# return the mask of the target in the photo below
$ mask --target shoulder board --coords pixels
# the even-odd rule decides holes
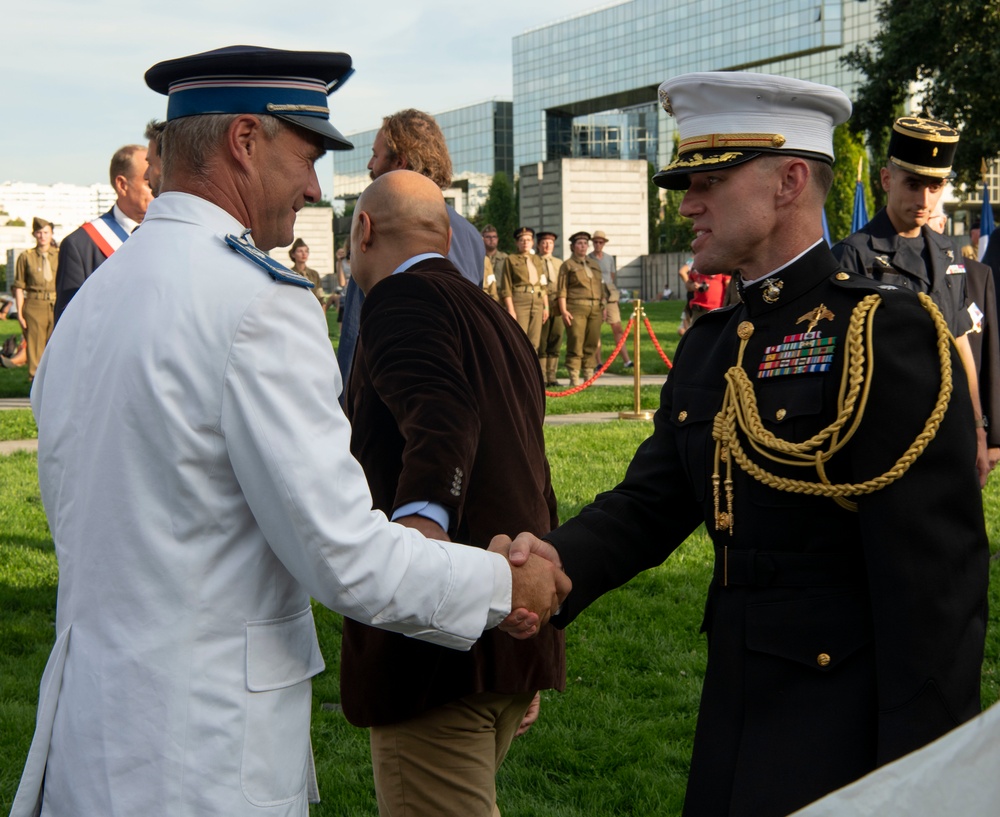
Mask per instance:
[[[246,237],[251,231],[247,230],[240,236],[229,234],[225,236],[225,242],[238,253],[266,271],[275,280],[281,283],[286,283],[306,288],[313,288],[314,284],[306,277],[284,266],[250,243]]]
[[[845,270],[839,270],[831,275],[829,280],[837,286],[848,289],[864,290],[870,292],[884,293],[891,292],[911,292],[904,288],[873,279],[866,276]]]

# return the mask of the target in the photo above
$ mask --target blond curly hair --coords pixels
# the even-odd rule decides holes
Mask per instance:
[[[402,158],[407,168],[428,177],[443,190],[451,187],[452,165],[444,136],[435,119],[427,113],[414,109],[405,109],[384,118],[381,130],[391,162]]]

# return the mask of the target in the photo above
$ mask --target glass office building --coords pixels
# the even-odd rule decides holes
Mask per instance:
[[[512,105],[510,101],[491,100],[434,115],[445,137],[453,166],[453,187],[445,196],[464,216],[474,214],[485,200],[490,182],[496,172],[505,172],[512,181],[514,176],[513,152]],[[346,135],[355,145],[354,151],[334,152],[334,197],[341,200],[357,197],[370,182],[367,167],[378,128]]]
[[[673,120],[657,105],[657,86],[668,77],[692,71],[746,70],[777,74],[833,85],[851,95],[860,81],[858,75],[841,63],[840,58],[874,34],[877,3],[863,0],[632,0],[530,30],[513,39],[513,72],[514,166],[519,169],[526,164],[568,157],[645,159],[663,167],[668,162],[673,143]]]

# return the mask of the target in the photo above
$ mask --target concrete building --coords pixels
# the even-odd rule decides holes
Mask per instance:
[[[571,257],[569,235],[581,230],[592,233],[600,228],[608,235],[609,243],[604,251],[616,257],[619,287],[626,289],[638,289],[641,283],[641,257],[648,254],[648,163],[643,160],[578,159],[563,158],[520,168],[520,223],[555,232],[560,236],[554,254],[564,259]]]
[[[504,171],[512,181],[514,174],[512,128],[512,102],[495,99],[433,115],[445,136],[453,166],[453,187],[445,192],[445,198],[459,213],[467,217],[473,216],[486,199],[489,185],[495,173]],[[357,198],[370,182],[367,169],[373,143],[379,127],[369,130],[347,134],[347,138],[355,145],[354,151],[333,152],[334,169],[333,194],[336,200],[346,202]]]

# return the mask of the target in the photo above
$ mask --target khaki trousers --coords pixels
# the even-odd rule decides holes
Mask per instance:
[[[24,333],[26,342],[27,364],[29,377],[34,377],[37,367],[54,327],[54,300],[30,299],[26,298],[23,302],[23,312],[26,324],[26,328]]]
[[[526,334],[533,348],[538,349],[541,335],[543,303],[541,288],[536,288],[534,293],[524,292],[514,292],[511,297],[514,309],[517,316],[516,320]]]
[[[593,356],[600,338],[600,331],[602,320],[602,306],[599,300],[583,300],[579,301],[569,300],[566,305],[573,318],[572,324],[567,328],[566,355],[566,364],[567,370],[579,372],[581,367],[592,370],[594,366]]]
[[[498,817],[495,778],[534,693],[517,694],[477,693],[438,707],[401,723],[370,728],[370,739],[375,790],[381,817]]]
[[[542,324],[539,343],[537,350],[540,358],[554,357],[558,359],[560,352],[565,325],[557,306],[553,310],[551,307],[555,305],[556,299],[552,298],[550,302],[550,318]]]

